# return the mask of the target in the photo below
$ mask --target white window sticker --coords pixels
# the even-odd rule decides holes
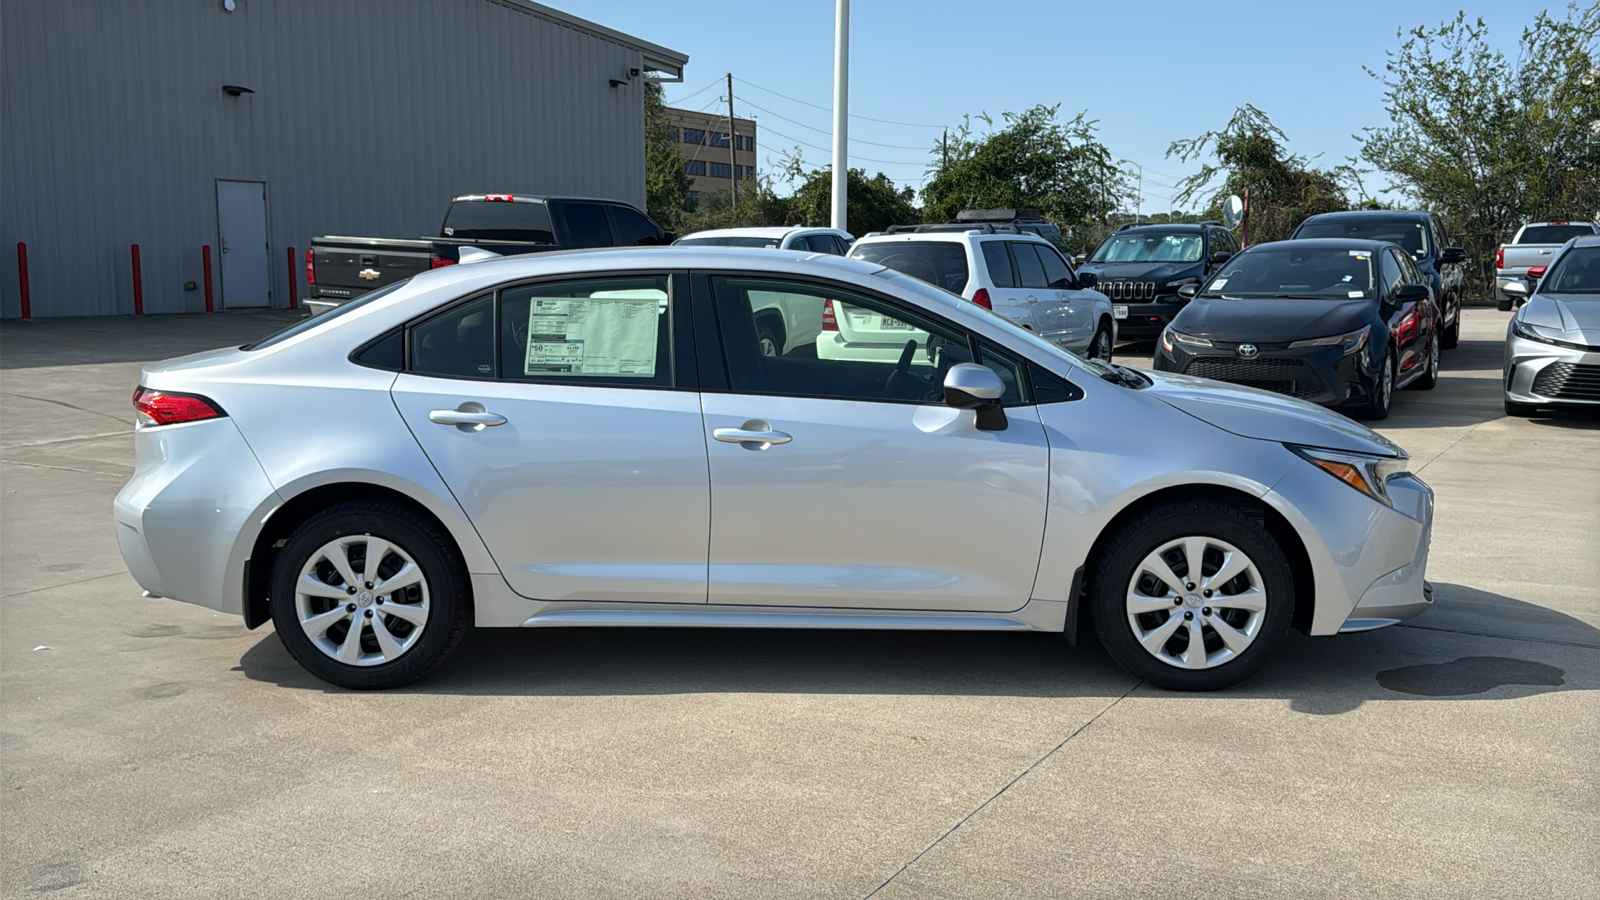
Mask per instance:
[[[530,304],[525,374],[552,376],[608,376],[654,377],[656,370],[657,331],[665,295],[652,290],[650,297],[533,298]]]
[[[1210,288],[1222,288],[1227,284],[1228,278],[1219,278],[1214,280],[1210,284]]]
[[[1361,291],[1347,291],[1347,297],[1351,299],[1359,299],[1364,297],[1365,292]]]
[[[1348,251],[1350,256],[1364,261],[1370,257],[1370,251],[1352,250]]]

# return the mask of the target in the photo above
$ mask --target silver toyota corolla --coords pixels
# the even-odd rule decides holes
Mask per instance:
[[[1571,240],[1559,253],[1530,296],[1521,282],[1508,282],[1502,290],[1514,299],[1527,298],[1509,322],[1504,358],[1505,411],[1509,416],[1529,417],[1541,407],[1566,406],[1600,408],[1600,235]]]
[[[126,564],[146,591],[274,625],[288,650],[317,677],[351,688],[393,687],[419,678],[444,658],[468,626],[718,626],[1062,631],[1075,640],[1082,606],[1111,655],[1134,675],[1166,688],[1204,690],[1235,684],[1262,666],[1291,626],[1315,636],[1371,629],[1416,616],[1431,603],[1424,579],[1433,501],[1399,446],[1335,413],[1285,397],[1177,375],[1146,373],[1079,359],[961,298],[872,263],[794,252],[675,248],[564,252],[475,263],[426,272],[252,344],[148,365],[137,391],[137,472],[115,500],[115,527]],[[763,355],[754,314],[777,303],[820,322],[816,339]],[[832,358],[816,352],[846,322],[873,321],[894,355]]]

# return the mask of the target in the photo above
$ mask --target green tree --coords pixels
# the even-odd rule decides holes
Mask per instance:
[[[1515,61],[1489,46],[1486,23],[1460,14],[1434,28],[1420,27],[1396,35],[1404,41],[1390,53],[1383,72],[1367,71],[1384,85],[1389,127],[1367,129],[1362,140],[1362,157],[1392,178],[1393,187],[1420,205],[1443,214],[1473,261],[1470,287],[1485,294],[1492,283],[1492,253],[1524,220],[1550,218],[1591,218],[1600,212],[1600,72],[1595,69],[1600,21],[1600,3],[1582,7],[1573,2],[1562,19],[1541,11],[1522,33]]]
[[[847,224],[852,234],[861,235],[869,232],[886,230],[889,226],[899,224],[914,224],[923,220],[914,204],[915,192],[911,187],[897,188],[889,178],[881,172],[868,179],[863,169],[853,168],[849,170],[846,190]],[[805,174],[792,199],[792,207],[797,223],[824,226],[830,224],[832,213],[832,170],[819,168]]]
[[[1248,104],[1238,109],[1223,130],[1207,132],[1194,138],[1173,142],[1166,155],[1187,162],[1211,155],[1215,162],[1206,162],[1197,173],[1179,182],[1172,202],[1182,205],[1196,199],[1205,204],[1208,217],[1220,218],[1222,201],[1230,195],[1245,196],[1248,190],[1248,236],[1251,243],[1286,239],[1303,219],[1318,213],[1345,209],[1350,206],[1340,177],[1357,173],[1315,168],[1309,159],[1287,152],[1288,137],[1260,110]]]
[[[1003,113],[1004,127],[994,131],[994,121],[986,115],[978,117],[991,131],[974,136],[970,118],[944,145],[933,147],[932,178],[922,187],[923,214],[926,221],[949,221],[962,209],[1038,207],[1065,232],[1093,222],[1103,223],[1133,192],[1126,173],[1117,168],[1113,154],[1095,138],[1095,124],[1082,113],[1063,123],[1058,116],[1059,106],[1039,105],[1020,113]]]
[[[770,226],[794,224],[795,218],[792,201],[777,194],[769,177],[764,176],[740,181],[736,206],[731,190],[702,193],[690,212],[685,213],[682,232],[686,234],[716,228]]]
[[[665,112],[661,85],[651,80],[645,80],[646,213],[666,230],[679,230],[683,222],[685,200],[692,185]]]

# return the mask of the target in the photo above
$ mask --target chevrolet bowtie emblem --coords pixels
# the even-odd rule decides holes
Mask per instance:
[[[378,279],[381,276],[377,269],[368,268],[360,271],[357,275],[361,278],[369,281]]]

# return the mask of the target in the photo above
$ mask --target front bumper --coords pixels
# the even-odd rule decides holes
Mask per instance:
[[[1301,536],[1312,565],[1315,608],[1309,633],[1316,635],[1368,630],[1404,621],[1426,611],[1432,604],[1431,589],[1425,581],[1434,505],[1433,490],[1412,474],[1392,476],[1387,484],[1393,506],[1385,505],[1357,490],[1339,484],[1329,474],[1307,463],[1294,468],[1265,498],[1289,520]],[[1309,593],[1302,587],[1298,598],[1305,600]]]
[[[1174,294],[1158,297],[1153,301],[1128,303],[1112,300],[1113,310],[1127,306],[1127,317],[1116,319],[1120,339],[1124,340],[1156,338],[1188,302]]]
[[[1212,348],[1192,347],[1176,342],[1170,352],[1158,341],[1153,364],[1155,369],[1206,378],[1271,391],[1326,406],[1367,403],[1373,396],[1377,378],[1366,371],[1370,362],[1367,349],[1347,355],[1338,347],[1288,349],[1282,345],[1260,344],[1255,357],[1240,357],[1237,344],[1219,344]]]
[[[1506,400],[1534,406],[1600,406],[1600,350],[1586,350],[1562,347],[1521,337],[1511,333],[1506,344],[1503,378]]]

